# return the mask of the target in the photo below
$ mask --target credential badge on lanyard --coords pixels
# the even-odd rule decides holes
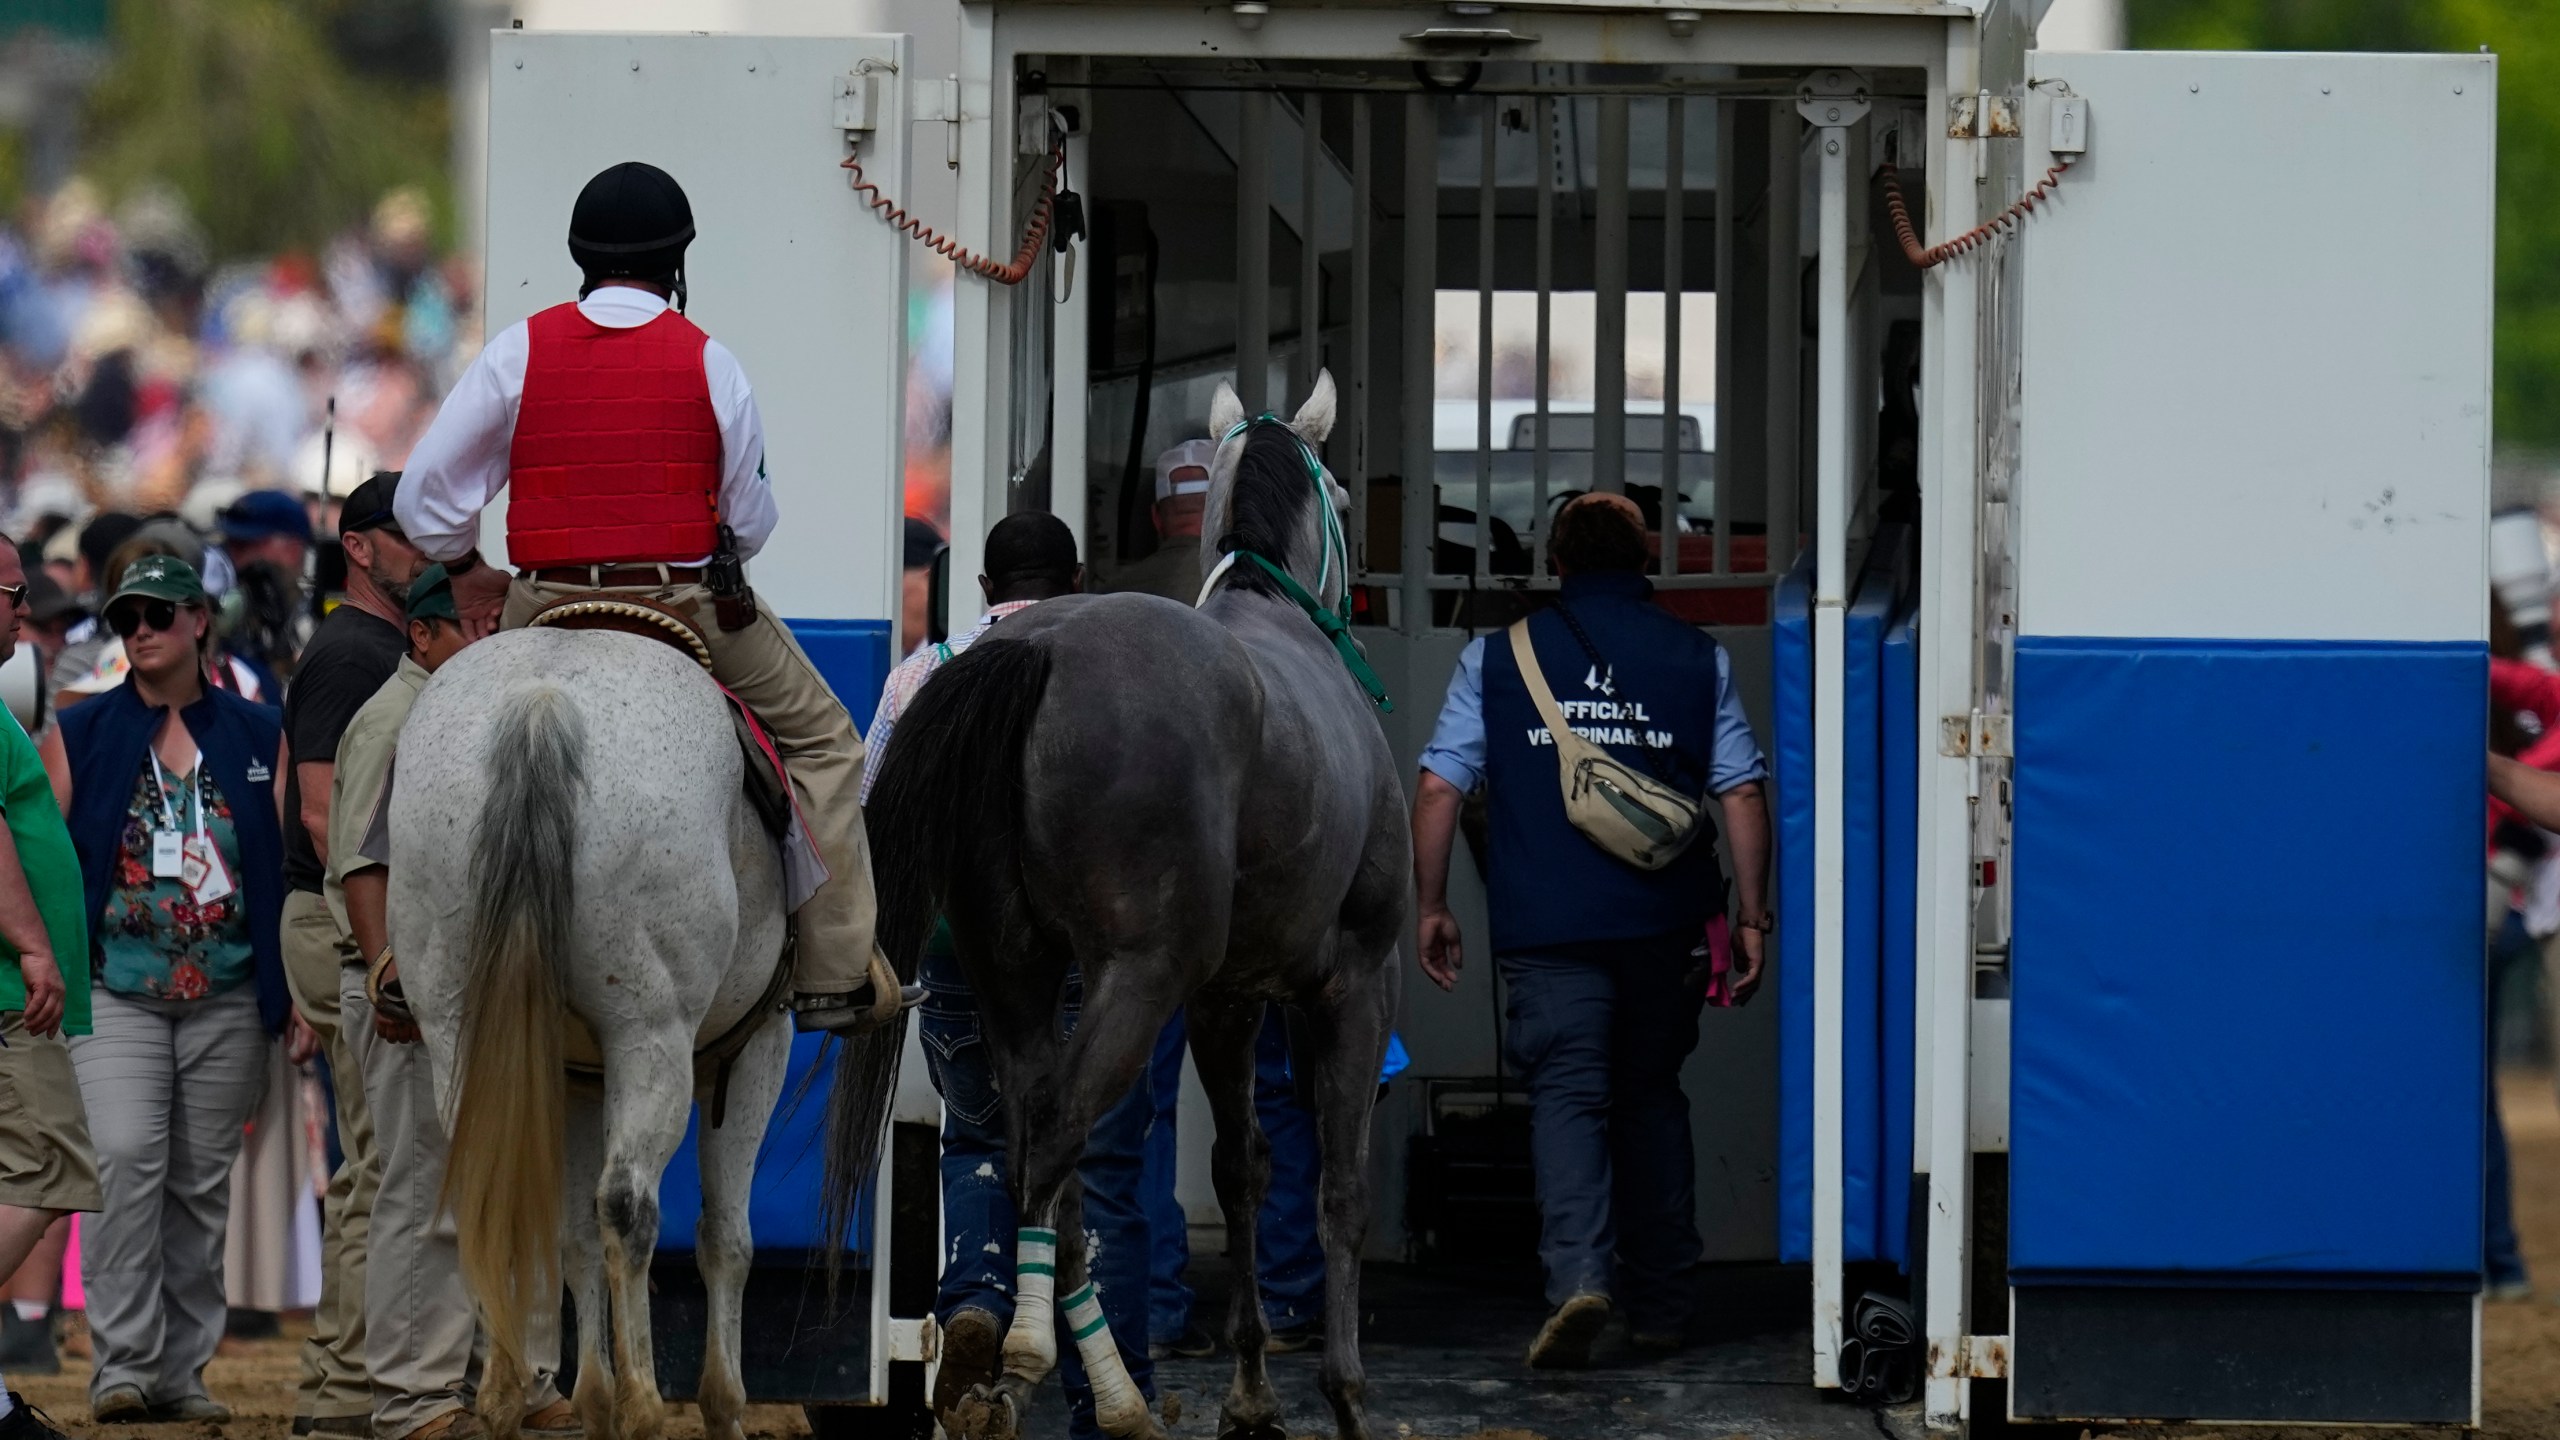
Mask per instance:
[[[166,827],[153,834],[153,874],[155,878],[179,878],[199,904],[209,904],[230,896],[236,887],[209,833],[206,796],[209,782],[201,752],[188,794],[195,824],[192,835],[184,831],[172,800],[170,784],[154,749],[151,758]]]

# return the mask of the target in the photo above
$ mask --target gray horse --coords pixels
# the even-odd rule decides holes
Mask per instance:
[[[1396,999],[1411,850],[1403,793],[1369,695],[1313,613],[1332,621],[1348,582],[1339,511],[1348,499],[1314,455],[1334,421],[1334,387],[1328,374],[1292,421],[1246,416],[1223,385],[1210,414],[1219,447],[1203,533],[1211,579],[1199,609],[1139,594],[1059,598],[1012,617],[927,683],[897,730],[868,810],[888,954],[909,974],[937,913],[948,918],[958,961],[976,995],[1006,1108],[1011,1184],[1021,1218],[1015,1320],[1004,1347],[1005,1375],[943,1418],[969,1440],[1009,1440],[1055,1358],[1053,1295],[1094,1378],[1099,1422],[1113,1435],[1149,1433],[1154,1423],[1127,1383],[1088,1281],[1077,1167],[1094,1119],[1131,1090],[1174,1009],[1187,1004],[1190,1044],[1217,1122],[1213,1169],[1237,1279],[1226,1331],[1237,1358],[1221,1434],[1251,1440],[1280,1436],[1280,1408],[1265,1369],[1266,1324],[1255,1284],[1255,1219],[1268,1184],[1268,1147],[1253,1106],[1254,1040],[1271,1001],[1297,1009],[1295,1065],[1312,1080],[1322,1149],[1321,1221],[1330,1321],[1321,1379],[1342,1436],[1367,1440],[1357,1328],[1370,1114]],[[886,1089],[875,1070],[843,1066],[834,1099],[829,1201],[844,1216],[876,1146]],[[1082,1024],[1061,1038],[1061,992],[1072,966],[1083,974]]]

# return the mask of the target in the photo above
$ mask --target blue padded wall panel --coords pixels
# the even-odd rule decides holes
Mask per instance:
[[[2011,1273],[2018,1282],[2142,1276],[2399,1277],[2406,1283],[2461,1283],[2477,1273],[2482,1250],[2483,1004],[2481,928],[2486,657],[2478,645],[2024,638],[2016,646]]]
[[[1881,1007],[1880,1065],[1883,1083],[1882,1174],[1878,1220],[1880,1257],[1909,1269],[1909,1209],[1912,1174],[1915,1037],[1918,746],[1920,738],[1917,606],[1907,598],[1885,631],[1882,650],[1881,781],[1882,880]]]
[[[816,1249],[822,1242],[817,1221],[817,1184],[822,1157],[825,1098],[831,1061],[821,1068],[822,1036],[797,1035],[782,1099],[760,1150],[750,1201],[750,1223],[759,1250]],[[890,623],[884,620],[789,620],[794,637],[861,727],[868,727],[890,668]],[[701,1202],[696,1142],[697,1115],[661,1184],[661,1250],[692,1251]],[[853,1236],[868,1243],[867,1195],[854,1223]],[[814,1069],[819,1071],[804,1103],[790,1104]]]
[[[1772,607],[1773,716],[1778,944],[1776,985],[1780,1036],[1779,1113],[1779,1259],[1785,1263],[1810,1261],[1812,1140],[1812,909],[1813,868],[1811,579],[1814,555],[1808,551],[1774,588]]]

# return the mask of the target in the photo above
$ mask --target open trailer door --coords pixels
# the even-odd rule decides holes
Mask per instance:
[[[909,37],[497,32],[491,36],[485,323],[490,334],[579,292],[565,240],[572,203],[587,179],[616,161],[643,160],[669,171],[687,191],[698,232],[687,257],[688,315],[735,354],[754,387],[782,526],[750,564],[750,577],[854,715],[868,721],[890,664],[900,577],[908,242],[869,210],[840,167],[856,139],[867,174],[891,195],[907,194]],[[799,1267],[820,1241],[815,1201],[823,1104],[784,1105],[768,1135],[755,1178],[751,1214],[759,1262],[745,1305],[745,1387],[761,1401],[921,1401],[923,1360],[939,1235],[931,1135],[920,1149],[902,1123],[866,1214],[856,1219],[867,1298],[830,1317]],[[657,1307],[660,1379],[672,1398],[688,1396],[702,1359],[702,1292],[689,1263],[700,1199],[691,1135],[663,1184]],[[787,1096],[820,1060],[819,1036],[798,1037]],[[897,1283],[880,1283],[884,1256],[903,1258]],[[916,1119],[902,1094],[898,1119]]]
[[[2026,175],[2083,132],[2086,147],[2021,234],[2010,1271],[2012,1413],[2023,1418],[2476,1422],[2483,1112],[2482,817],[2495,65],[2489,56],[2048,54],[2031,56]]]

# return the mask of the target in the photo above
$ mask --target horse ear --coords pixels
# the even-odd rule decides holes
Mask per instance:
[[[1320,444],[1326,439],[1335,423],[1337,407],[1337,390],[1328,370],[1320,370],[1315,386],[1291,423],[1294,430],[1309,444]]]
[[[1209,413],[1209,430],[1212,438],[1222,443],[1230,431],[1245,418],[1241,402],[1231,384],[1222,380],[1216,387]]]

